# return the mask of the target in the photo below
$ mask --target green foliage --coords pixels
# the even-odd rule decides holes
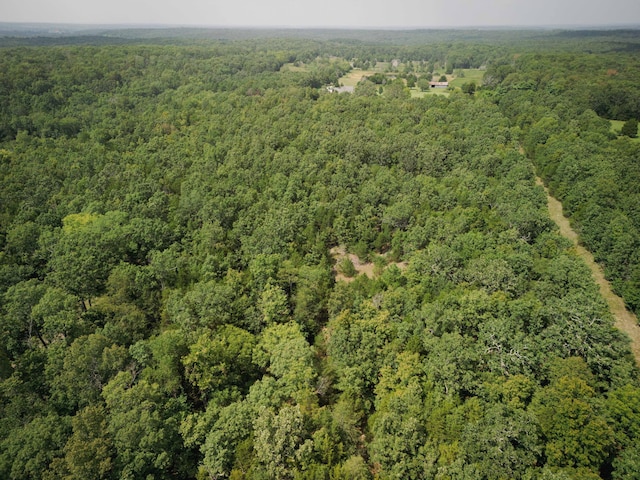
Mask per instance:
[[[111,478],[113,469],[112,458],[114,454],[113,441],[107,429],[106,412],[102,406],[97,405],[87,407],[81,411],[73,418],[72,423],[73,432],[64,447],[66,466],[69,472],[68,478],[73,480],[88,479],[101,480]]]
[[[153,475],[159,478],[171,478],[177,471],[187,475],[194,467],[184,453],[178,429],[186,408],[184,398],[165,396],[158,384],[151,384],[144,380],[134,383],[130,373],[122,371],[103,388],[102,394],[109,412],[108,431],[113,439],[113,444],[116,451],[116,467],[122,478],[138,478],[142,476]]]
[[[572,59],[560,53],[538,56],[524,56],[508,68],[504,65],[494,67],[487,73],[494,81],[496,100],[504,111],[520,129],[524,148],[553,194],[563,202],[563,208],[580,234],[580,240],[603,266],[606,275],[615,290],[634,311],[638,311],[638,267],[636,238],[640,219],[634,206],[636,186],[639,180],[637,164],[638,145],[617,137],[610,130],[610,122],[604,118],[627,120],[631,127],[637,115],[639,93],[634,81],[639,71],[638,62],[625,54],[583,55]],[[566,80],[570,70],[576,81],[570,82]],[[524,102],[531,102],[527,108],[517,107]],[[554,72],[549,75],[539,75],[541,71]]]
[[[339,272],[343,274],[346,277],[351,278],[357,275],[357,271],[351,259],[347,256],[346,256],[339,260],[337,267]]]
[[[282,289],[278,286],[268,282],[265,287],[260,297],[258,306],[262,316],[264,324],[268,326],[274,323],[285,323],[289,315],[289,308],[286,295]]]
[[[397,364],[394,368],[384,367],[380,370],[380,379],[376,389],[376,413],[370,417],[370,427],[373,437],[369,449],[374,463],[379,464],[382,470],[382,475],[397,478],[418,478],[422,476],[425,461],[422,449],[427,437],[427,433],[422,415],[424,410],[420,359],[418,354],[411,353],[402,353],[396,360]]]
[[[307,464],[312,453],[313,441],[307,437],[304,422],[304,418],[299,406],[284,406],[276,415],[272,411],[263,408],[258,414],[254,427],[255,432],[254,445],[255,456],[259,464],[263,466],[269,478],[292,478],[295,471],[299,470],[301,466]]]
[[[114,376],[128,364],[129,356],[126,348],[112,343],[107,337],[97,333],[77,338],[64,353],[62,369],[50,380],[52,397],[64,408],[83,408],[97,403],[99,399],[103,388],[110,380]]]
[[[5,351],[13,357],[23,352],[26,348],[39,340],[43,344],[47,345],[42,335],[42,323],[37,324],[31,314],[32,310],[40,301],[46,290],[46,286],[34,278],[27,281],[20,282],[7,289],[3,296],[3,308],[2,335]]]
[[[478,422],[469,424],[463,433],[462,450],[465,461],[469,466],[464,471],[472,471],[481,477],[491,479],[514,478],[523,478],[539,463],[541,456],[538,434],[537,423],[531,414],[521,409],[511,409],[500,404],[496,404],[489,407],[482,417]]]
[[[336,387],[355,402],[358,407],[367,410],[372,407],[373,392],[386,350],[386,346],[390,342],[392,335],[392,326],[387,322],[387,312],[377,312],[369,310],[355,316],[346,311],[329,323],[328,327],[327,350],[334,368],[338,376]]]
[[[17,480],[28,479],[42,479],[46,477],[49,466],[55,459],[62,457],[64,444],[70,428],[70,417],[63,417],[53,414],[43,415],[39,416],[12,432],[3,439],[1,448],[2,452],[2,457],[0,461],[0,467],[3,477]]]
[[[118,263],[125,258],[126,246],[124,239],[123,223],[127,220],[123,212],[110,212],[105,216],[83,215],[73,215],[63,219],[64,226],[59,240],[52,255],[49,265],[52,271],[51,277],[55,284],[84,300],[89,300],[103,292],[107,279],[112,268]]]
[[[232,478],[236,479],[509,478],[634,478],[639,459],[635,442],[640,432],[637,371],[626,340],[617,330],[586,268],[550,223],[544,192],[535,184],[533,163],[557,196],[629,305],[639,305],[637,143],[613,136],[607,118],[636,118],[637,60],[625,52],[599,53],[618,45],[634,48],[633,34],[593,32],[594,38],[541,34],[498,32],[358,32],[369,41],[307,39],[292,31],[267,39],[240,31],[219,33],[244,39],[126,42],[121,45],[8,48],[0,50],[0,366],[0,478]],[[458,71],[487,65],[481,90],[468,78],[462,93],[410,99],[408,88],[427,89],[433,71]],[[323,85],[336,83],[353,65],[374,72],[349,95],[329,95]],[[357,274],[352,261],[331,258],[335,245],[345,245],[369,264],[371,276]],[[332,266],[353,281],[336,280]]]
[[[239,458],[243,448],[249,445],[253,451],[251,438],[252,426],[255,417],[252,406],[245,402],[238,402],[228,405],[217,412],[217,418],[211,427],[201,448],[204,457],[203,464],[208,474],[212,476],[229,474],[236,463],[242,465],[243,459]],[[215,409],[211,405],[208,409]],[[251,462],[251,458],[245,459]]]
[[[614,436],[611,428],[599,413],[599,406],[592,400],[596,394],[584,381],[575,377],[563,376],[547,387],[539,391],[532,404],[532,409],[538,420],[543,437],[546,441],[545,452],[549,466],[566,467],[591,467],[597,469],[608,456],[614,444]]]
[[[204,331],[189,348],[189,354],[181,358],[186,370],[186,378],[197,387],[206,396],[219,390],[232,387],[246,390],[256,377],[256,368],[251,361],[256,342],[253,335],[237,327],[227,325],[222,327],[214,333],[208,330]]]
[[[396,79],[386,85],[384,91],[385,96],[391,99],[400,99],[405,98],[405,99],[410,97],[410,93],[405,83],[402,79]]]
[[[638,450],[637,446],[633,445],[621,452],[620,456],[617,456],[613,463],[614,472],[613,473],[612,478],[616,480],[626,479],[635,480],[640,478],[638,467],[640,467],[640,453]]]
[[[387,80],[386,76],[383,74],[378,72],[368,78],[369,81],[375,84],[384,84],[388,81]]]
[[[464,83],[461,87],[462,92],[467,94],[472,95],[475,93],[476,89],[476,85],[473,81],[468,83]]]
[[[621,135],[624,135],[632,138],[636,138],[638,133],[638,120],[634,118],[631,118],[624,123],[620,131]]]
[[[264,330],[254,353],[254,361],[260,366],[266,369],[268,373],[277,379],[278,394],[285,398],[289,396],[301,402],[305,401],[310,395],[317,375],[313,362],[313,353],[311,348],[304,337],[298,324],[290,322],[282,325],[274,325]]]
[[[430,85],[431,80],[429,76],[422,76],[418,79],[417,83],[417,87],[423,92],[427,91],[431,88]]]
[[[371,474],[363,458],[357,455],[358,456],[352,456],[334,470],[334,478],[343,478],[346,480],[368,480],[371,478]]]

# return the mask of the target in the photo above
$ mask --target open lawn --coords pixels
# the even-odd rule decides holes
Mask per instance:
[[[616,134],[620,136],[620,132],[625,122],[624,121],[614,120],[609,120],[611,124],[611,131]],[[633,141],[640,142],[640,137],[636,137],[635,139],[632,139]]]
[[[457,75],[459,71],[465,72],[463,77],[457,76],[447,76],[450,78],[454,78],[450,81],[450,85],[457,87],[461,87],[463,84],[468,83],[475,82],[477,86],[480,86],[485,72],[484,70],[476,69],[463,69],[454,71]]]
[[[625,122],[624,121],[614,120],[609,120],[611,124],[611,131],[617,134],[620,132],[622,127]]]
[[[451,92],[445,88],[431,89],[426,91],[422,91],[417,88],[410,89],[412,99],[413,98],[422,98],[429,95],[440,95],[449,96]]]
[[[370,76],[378,72],[378,70],[369,70],[353,69],[344,76],[339,79],[340,84],[346,86],[356,86],[364,76]]]
[[[375,69],[366,70],[354,69],[349,72],[344,76],[339,79],[340,84],[346,86],[356,86],[364,76],[370,76],[376,73],[384,73],[384,69],[387,65],[379,62]],[[456,74],[461,71],[465,72],[463,77],[457,77],[454,75],[448,75],[447,78],[452,86],[460,88],[464,83],[475,82],[478,86],[482,84],[482,79],[484,75],[484,70],[476,69],[465,69],[463,70],[456,70]],[[433,89],[423,92],[416,88],[411,88],[411,94],[412,98],[421,98],[427,95],[435,94],[447,96],[451,93],[446,89]],[[394,73],[389,75],[397,75]]]
[[[388,62],[378,62],[373,69],[364,70],[357,68],[355,68],[339,79],[340,83],[345,86],[356,86],[359,81],[365,76],[371,76],[376,73],[384,73],[388,65]]]

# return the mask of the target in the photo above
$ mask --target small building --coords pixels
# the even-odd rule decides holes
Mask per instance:
[[[431,88],[448,88],[449,84],[449,82],[437,82],[431,81],[433,82],[429,82],[430,89]]]

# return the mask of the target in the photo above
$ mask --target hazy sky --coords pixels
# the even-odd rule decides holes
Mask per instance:
[[[304,27],[312,26],[361,27],[431,27],[454,26],[499,26],[640,24],[640,0],[342,0],[146,0],[0,0],[0,22],[33,22],[111,24],[117,23],[222,26],[281,26]]]

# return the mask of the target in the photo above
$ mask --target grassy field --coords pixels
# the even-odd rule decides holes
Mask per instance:
[[[356,86],[364,76],[371,76],[376,73],[385,73],[386,69],[388,68],[389,64],[388,62],[378,62],[373,69],[364,70],[357,68],[355,68],[339,79],[340,84],[346,86]]]
[[[624,121],[614,120],[609,120],[611,124],[611,131],[615,133],[616,135],[620,135],[620,132],[624,123],[626,123]],[[640,142],[640,137],[637,138],[631,140],[634,140],[632,141]]]
[[[463,69],[464,75],[463,77],[455,77],[455,75],[451,81],[450,79],[450,85],[457,87],[461,87],[463,84],[468,83],[475,82],[477,86],[481,85],[484,74],[484,70],[474,69]],[[455,73],[457,73],[461,70],[456,70]]]
[[[369,70],[353,69],[344,76],[339,79],[340,84],[347,86],[356,86],[364,76],[370,76],[374,74],[379,72],[379,70]]]
[[[413,98],[422,98],[429,95],[439,95],[448,96],[450,95],[450,91],[446,89],[431,89],[427,91],[422,91],[417,88],[410,89],[412,99]]]
[[[387,68],[387,64],[381,62],[377,64],[375,69],[368,70],[354,69],[339,79],[340,84],[346,86],[356,86],[364,76],[370,76],[376,73],[385,73],[385,69]],[[461,71],[465,72],[463,77],[457,77],[454,75],[447,76],[451,86],[460,88],[464,83],[475,82],[478,86],[482,84],[482,79],[484,75],[484,70],[474,69],[465,69],[463,70],[456,70],[456,74]],[[416,88],[411,88],[411,94],[412,98],[421,98],[425,96],[434,94],[447,96],[451,93],[446,89],[433,89],[423,92]],[[395,73],[389,75],[395,75]],[[434,76],[436,80],[438,79]]]
[[[286,71],[297,72],[306,72],[310,71],[309,67],[306,65],[302,64],[298,66],[297,66],[293,63],[287,63],[282,66],[280,70],[282,72]]]
[[[609,120],[611,124],[611,130],[618,135],[624,123],[624,121],[614,120]]]

